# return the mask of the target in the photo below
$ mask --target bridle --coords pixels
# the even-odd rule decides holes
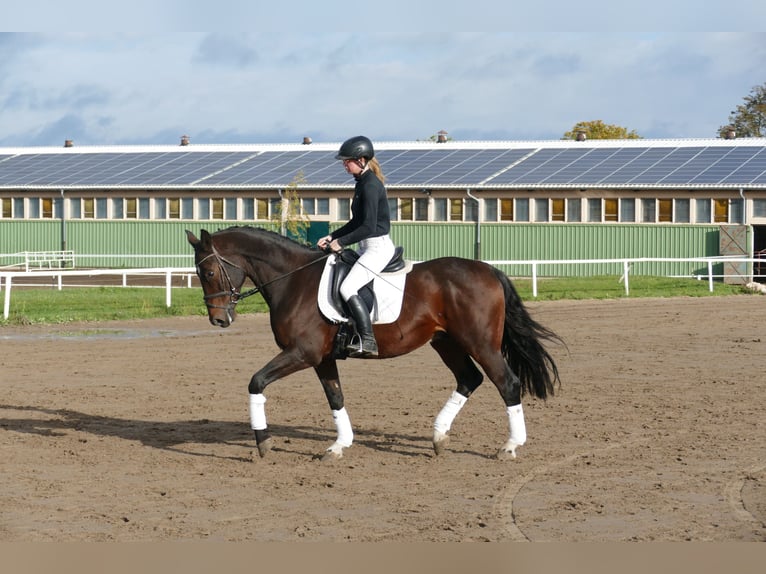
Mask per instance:
[[[214,247],[212,247],[212,252],[199,261],[196,266],[198,275],[201,276],[201,270],[200,265],[209,258],[214,257],[218,264],[221,274],[225,278],[229,289],[215,293],[205,294],[203,298],[208,309],[224,309],[229,314],[240,300],[246,298],[259,292],[261,288],[257,285],[252,289],[241,293],[234,285],[227,270],[226,265],[236,268],[244,273],[244,270],[239,266],[231,261],[220,255]],[[211,304],[209,301],[216,298],[228,295],[229,299],[228,304],[224,306]]]
[[[200,265],[209,258],[214,257],[218,263],[221,275],[225,277],[228,284],[228,289],[226,290],[204,295],[203,298],[208,309],[222,309],[226,310],[227,314],[231,316],[231,311],[235,309],[237,303],[241,300],[261,292],[263,288],[292,274],[327,258],[331,253],[324,254],[324,256],[312,261],[273,279],[244,292],[239,292],[230,277],[226,267],[228,265],[243,272],[247,276],[246,272],[243,268],[219,254],[215,247],[211,245],[212,252],[203,258],[196,264],[197,273],[201,278],[201,272]],[[229,300],[228,304],[224,306],[211,304],[209,301],[215,298],[229,295]]]

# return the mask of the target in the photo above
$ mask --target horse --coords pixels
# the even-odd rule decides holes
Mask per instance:
[[[510,279],[498,269],[482,261],[453,257],[442,257],[413,264],[406,277],[399,316],[394,322],[372,326],[379,346],[378,355],[361,360],[399,357],[429,343],[454,376],[457,386],[434,420],[433,447],[436,456],[445,452],[449,443],[449,429],[460,410],[484,379],[479,366],[501,394],[509,422],[510,436],[494,455],[501,459],[516,459],[516,449],[525,443],[527,435],[521,400],[525,393],[544,400],[561,384],[557,365],[543,343],[563,341],[552,331],[531,318]],[[300,370],[313,368],[321,383],[331,410],[338,438],[323,452],[322,459],[339,459],[352,444],[354,436],[339,377],[335,343],[341,324],[327,319],[317,306],[320,280],[327,258],[337,256],[265,229],[239,225],[210,233],[202,228],[199,239],[187,229],[187,240],[194,249],[196,269],[211,325],[228,328],[236,318],[236,304],[242,299],[259,291],[269,307],[271,328],[280,352],[253,375],[248,385],[250,423],[261,458],[274,447],[266,419],[264,390],[271,383]],[[255,287],[247,292],[239,291],[248,278]]]

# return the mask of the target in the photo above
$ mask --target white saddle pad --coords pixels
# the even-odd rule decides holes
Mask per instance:
[[[402,270],[390,273],[383,273],[375,277],[373,282],[374,302],[371,319],[374,324],[381,324],[394,322],[398,317],[401,310],[406,279],[407,275],[412,268],[412,263],[408,261]],[[329,320],[335,323],[347,322],[348,320],[332,301],[332,279],[337,257],[333,256],[327,258],[320,281],[318,296],[318,304],[320,312]]]

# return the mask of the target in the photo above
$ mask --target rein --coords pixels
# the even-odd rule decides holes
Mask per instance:
[[[213,245],[212,252],[197,263],[197,269],[199,275],[200,264],[211,257],[215,257],[224,276],[229,286],[228,290],[218,292],[204,295],[203,298],[208,308],[219,308],[228,310],[234,307],[241,300],[261,292],[264,288],[295,273],[327,258],[329,254],[323,256],[264,283],[244,292],[240,292],[234,286],[224,263],[247,274],[243,268],[231,261],[220,255]],[[225,306],[213,305],[207,302],[211,299],[227,295],[230,299],[229,304]]]

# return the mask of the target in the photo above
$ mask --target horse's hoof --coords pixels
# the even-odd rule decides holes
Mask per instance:
[[[261,458],[265,457],[268,452],[272,450],[273,445],[273,441],[271,437],[270,436],[257,444],[259,455]]]
[[[506,446],[502,447],[496,454],[495,458],[499,460],[512,460],[516,459],[516,449],[518,445],[515,445],[510,448]]]
[[[437,456],[445,453],[450,441],[449,435],[440,433],[435,433],[433,441],[433,445],[434,451]]]
[[[334,444],[325,451],[321,458],[322,462],[331,462],[339,460],[343,458],[343,453],[344,447]]]

